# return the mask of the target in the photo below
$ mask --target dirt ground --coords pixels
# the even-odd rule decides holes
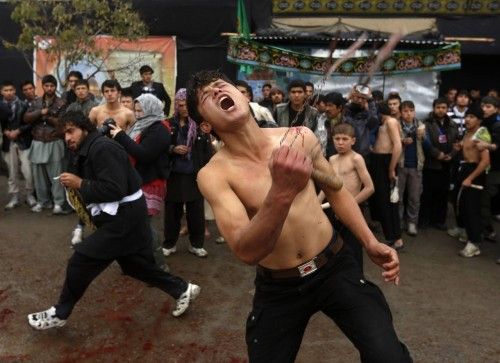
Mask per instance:
[[[48,210],[36,215],[24,205],[10,212],[0,211],[0,362],[247,362],[244,335],[244,325],[251,306],[254,269],[239,262],[232,256],[226,245],[214,243],[216,232],[213,222],[208,225],[213,236],[205,242],[209,257],[201,260],[187,252],[187,239],[182,237],[178,245],[178,252],[167,259],[172,272],[202,286],[202,293],[185,315],[177,319],[169,315],[174,301],[162,292],[122,275],[116,263],[107,269],[90,287],[64,328],[40,332],[29,328],[26,318],[28,313],[46,309],[56,302],[63,282],[66,262],[72,252],[69,245],[70,234],[77,216],[52,216]],[[494,263],[500,253],[500,244],[484,242],[481,256],[471,259],[460,258],[456,252],[462,247],[459,242],[436,230],[424,230],[416,237],[405,237],[406,247],[401,253],[402,284],[398,287],[382,283],[379,269],[369,261],[365,259],[365,271],[368,278],[381,286],[391,307],[397,332],[409,348],[415,362],[500,362],[500,266]],[[319,314],[311,318],[296,362],[358,362],[359,358],[357,351],[328,318]],[[7,203],[5,177],[0,176],[0,205]],[[162,231],[161,222],[157,220],[157,228]]]

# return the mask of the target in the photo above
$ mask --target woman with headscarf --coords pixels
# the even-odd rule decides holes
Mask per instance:
[[[165,225],[164,230],[165,238],[163,251],[166,257],[176,252],[176,245],[179,235],[184,204],[186,208],[186,217],[190,242],[189,251],[199,257],[207,257],[207,251],[203,248],[205,227],[204,210],[204,200],[198,188],[196,180],[197,173],[208,161],[213,153],[209,135],[202,133],[195,122],[189,117],[186,102],[186,88],[180,88],[175,96],[175,115],[170,119],[172,142],[170,149],[172,164],[172,170],[168,182],[169,186],[165,202]]]
[[[134,107],[136,122],[125,132],[120,127],[111,125],[111,136],[125,148],[135,168],[141,177],[143,183],[142,188],[146,201],[149,218],[159,214],[166,194],[166,182],[169,172],[169,159],[170,133],[164,123],[165,118],[162,102],[152,94],[143,94],[134,101]],[[167,269],[159,237],[152,226],[153,234],[153,244],[155,260],[160,268]]]

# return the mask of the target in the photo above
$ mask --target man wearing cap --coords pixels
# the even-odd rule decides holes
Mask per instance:
[[[63,187],[56,178],[62,173],[63,161],[65,150],[64,144],[61,133],[57,130],[58,122],[58,117],[62,113],[65,103],[61,98],[57,97],[55,93],[57,85],[57,81],[53,75],[45,75],[42,79],[42,86],[44,93],[43,97],[36,99],[24,115],[24,122],[32,125],[32,130],[33,140],[29,154],[29,158],[32,164],[32,169],[35,189],[37,195],[38,203],[31,208],[32,212],[41,212],[43,208],[53,208],[53,214],[66,214],[62,207],[65,200],[65,193]]]
[[[153,82],[152,78],[153,70],[149,65],[143,65],[139,70],[141,77],[141,81],[133,82],[130,86],[132,93],[134,99],[145,93],[150,93],[154,95],[164,103],[164,111],[165,115],[169,115],[170,110],[171,100],[162,83],[158,82]]]
[[[344,108],[343,121],[353,126],[356,132],[356,143],[354,146],[354,150],[362,155],[366,162],[370,152],[370,132],[378,127],[379,121],[377,114],[377,108],[375,103],[372,99],[370,87],[358,85],[353,88],[349,97],[349,102]]]

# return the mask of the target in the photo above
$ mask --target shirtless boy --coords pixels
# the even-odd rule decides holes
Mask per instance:
[[[280,147],[280,142],[288,128],[260,129],[251,116],[247,100],[231,83],[224,74],[214,71],[204,71],[193,75],[188,88],[188,106],[190,115],[197,121],[204,132],[214,131],[225,145],[198,174],[198,183],[201,191],[213,209],[218,227],[236,257],[247,264],[257,265],[256,289],[252,311],[248,317],[246,337],[250,362],[294,362],[309,318],[317,311],[322,311],[335,321],[360,351],[361,359],[367,362],[406,362],[411,360],[407,349],[398,339],[393,327],[390,313],[380,289],[365,279],[351,253],[334,231],[318,202],[311,178],[312,168],[331,175],[331,167],[321,153],[320,145],[311,130],[304,127],[291,129]],[[334,190],[321,183],[322,188],[340,220],[352,231],[365,247],[370,258],[385,270],[382,274],[385,281],[399,282],[399,260],[395,250],[377,241],[367,226],[354,199],[346,189]]]
[[[374,193],[374,187],[363,157],[359,154],[352,150],[352,148],[356,141],[355,134],[355,130],[351,125],[344,123],[336,125],[333,129],[333,141],[338,154],[334,155],[329,158],[329,162],[336,173],[342,178],[345,188],[351,193],[358,205],[368,199]],[[363,258],[362,247],[353,234],[339,223],[338,228],[344,240],[349,246],[353,252],[361,268],[363,268]],[[325,198],[324,192],[321,191],[317,198],[321,201]]]
[[[135,117],[133,112],[129,109],[121,105],[120,98],[121,87],[118,81],[114,80],[105,80],[101,87],[101,91],[106,102],[105,104],[97,106],[91,109],[89,116],[89,118],[96,126],[100,126],[106,119],[110,118],[114,119],[117,124],[121,129],[125,130],[135,122]]]
[[[458,171],[456,187],[457,203],[458,209],[457,216],[457,220],[459,227],[465,227],[466,232],[468,239],[466,245],[459,253],[462,257],[473,257],[480,254],[479,244],[481,243],[482,237],[481,196],[485,183],[486,176],[485,171],[490,163],[489,151],[486,149],[479,151],[477,141],[476,133],[481,126],[483,116],[483,112],[479,109],[472,108],[465,111],[465,125],[466,133],[462,141],[463,161],[460,166]]]
[[[381,115],[381,122],[373,149],[370,158],[370,174],[374,183],[375,191],[370,201],[370,210],[372,219],[377,220],[381,223],[385,239],[391,245],[396,249],[403,248],[403,242],[401,238],[401,230],[399,212],[399,203],[394,203],[390,202],[391,187],[396,181],[396,172],[402,149],[399,123],[395,118],[391,117],[391,112],[386,102],[379,105],[379,111]]]

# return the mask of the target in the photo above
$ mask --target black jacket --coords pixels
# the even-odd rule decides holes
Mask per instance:
[[[72,161],[71,172],[80,176],[83,180],[79,191],[85,204],[96,203],[115,202],[138,191],[141,185],[141,179],[131,164],[127,154],[121,145],[110,139],[100,135],[96,132],[91,132],[86,138]],[[137,200],[121,204],[116,215],[112,215],[102,212],[92,218],[97,230],[75,247],[75,251],[94,258],[110,259],[129,254],[147,248],[151,248],[151,235],[144,196]]]
[[[19,129],[21,133],[15,141],[21,150],[26,150],[31,146],[32,138],[31,134],[32,126],[24,121],[23,117],[28,107],[27,102],[17,99],[14,101],[15,105],[15,116],[9,121],[12,115],[8,106],[1,101],[2,105],[4,112],[0,112],[0,124],[2,130],[15,130]],[[10,143],[11,141],[3,134],[2,151],[7,152],[9,151]]]
[[[141,133],[140,143],[138,144],[133,140],[123,131],[118,133],[114,139],[123,146],[129,155],[136,160],[135,167],[142,179],[144,185],[155,179],[168,179],[170,171],[170,161],[169,157],[170,141],[171,137],[169,132],[161,122],[155,122]]]
[[[206,165],[212,156],[213,156],[214,152],[209,135],[202,132],[198,127],[197,131],[197,135],[191,150],[191,157],[193,162],[194,170],[194,174],[196,175],[200,169]],[[173,153],[173,148],[178,145],[178,135],[180,126],[179,121],[177,117],[173,117],[169,119],[171,126],[171,138],[170,155],[173,163],[175,159],[181,157],[177,154]]]
[[[449,154],[452,158],[456,156],[458,152],[453,148],[453,144],[457,142],[459,137],[458,128],[454,122],[446,115],[444,119],[442,128],[439,122],[435,117],[432,111],[428,118],[424,121],[426,128],[426,138],[423,143],[425,156],[424,169],[442,170],[444,165],[450,165],[450,161],[442,161],[437,159],[440,153]],[[446,138],[446,142],[440,142],[439,138],[442,131]]]
[[[144,85],[142,81],[132,82],[130,88],[134,99],[138,97],[144,93],[150,93],[154,95],[164,103],[164,111],[165,115],[169,115],[170,112],[171,100],[162,83],[157,82],[153,82],[152,91],[144,91]]]

